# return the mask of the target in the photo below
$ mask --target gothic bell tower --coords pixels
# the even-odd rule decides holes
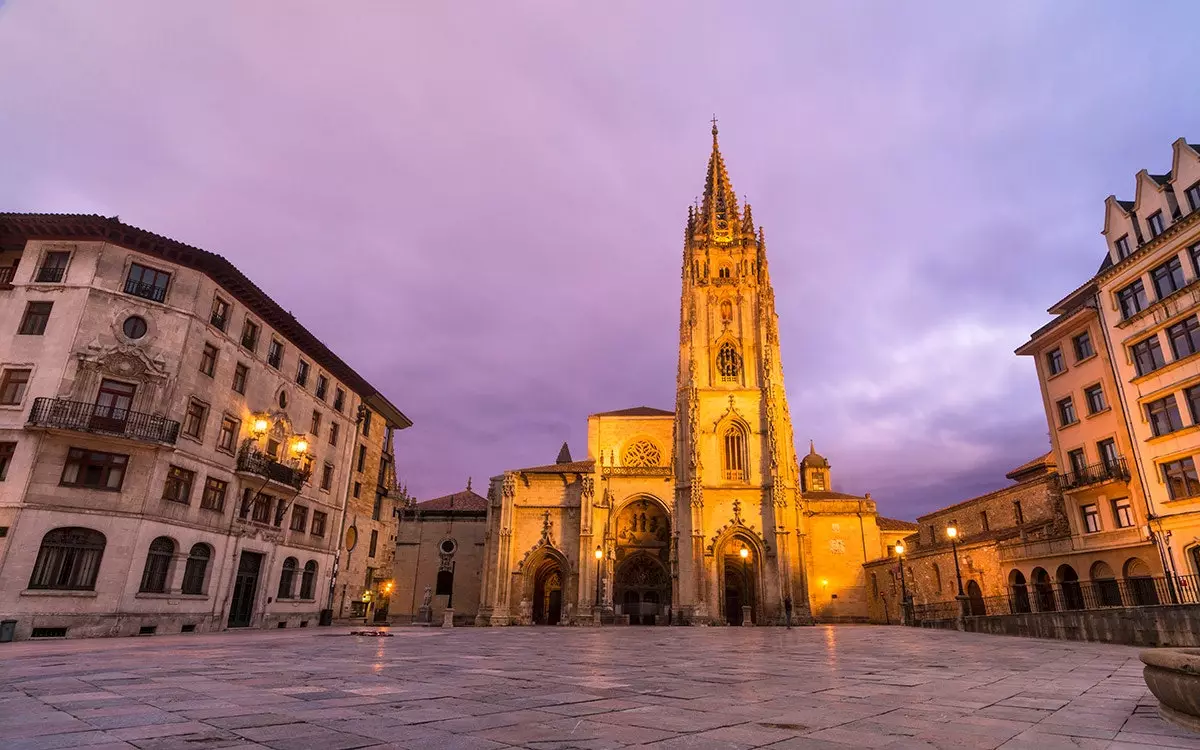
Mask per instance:
[[[719,148],[716,120],[702,201],[688,209],[683,253],[679,359],[674,433],[675,507],[679,533],[679,604],[685,615],[699,621],[730,622],[741,617],[735,610],[743,606],[756,623],[781,619],[783,598],[790,595],[798,618],[807,618],[808,598],[803,566],[799,475],[791,421],[784,389],[773,289],[769,278],[764,231],[754,225],[750,205],[740,207]],[[731,550],[741,556],[742,567],[726,564]]]

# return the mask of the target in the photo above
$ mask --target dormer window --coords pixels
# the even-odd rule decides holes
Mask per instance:
[[[1147,220],[1152,237],[1158,237],[1165,229],[1165,225],[1161,210],[1150,215]]]
[[[1200,208],[1200,181],[1187,189],[1185,193],[1187,199],[1191,210],[1194,211]]]
[[[1119,260],[1128,257],[1131,253],[1131,249],[1128,235],[1123,235],[1122,237],[1118,238],[1114,244]]]

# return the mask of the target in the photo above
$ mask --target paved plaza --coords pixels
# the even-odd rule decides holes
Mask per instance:
[[[1200,748],[1200,740],[1159,720],[1133,648],[892,627],[825,626],[812,628],[593,628],[395,629],[391,638],[353,636],[343,629],[226,633],[92,640],[0,644],[0,747],[9,750],[76,747],[161,749],[256,748],[331,750],[373,747],[418,748],[841,748]]]

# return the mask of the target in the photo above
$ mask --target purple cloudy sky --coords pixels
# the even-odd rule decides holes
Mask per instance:
[[[421,500],[454,491],[508,468],[552,462],[563,439],[583,455],[587,413],[642,404],[673,407],[682,230],[687,206],[702,188],[712,112],[720,117],[722,146],[737,191],[748,197],[766,230],[797,444],[812,438],[832,462],[838,490],[873,493],[883,513],[906,518],[1005,484],[1004,471],[1049,448],[1033,363],[1011,352],[1048,318],[1044,309],[1093,273],[1102,255],[1102,201],[1109,192],[1131,198],[1136,170],[1166,171],[1175,137],[1198,138],[1194,32],[1200,9],[1195,3],[1013,2],[991,4],[919,3],[493,2],[215,2],[0,0],[0,210],[101,213],[226,255],[416,421],[397,443],[400,473]]]

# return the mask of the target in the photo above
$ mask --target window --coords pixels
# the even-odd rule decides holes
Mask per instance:
[[[315,394],[318,399],[324,400],[327,392],[329,381],[327,377],[323,374],[318,374],[316,382]]]
[[[310,369],[309,363],[302,358],[299,360],[297,372],[295,379],[296,383],[303,387],[307,385]]]
[[[819,471],[814,471],[811,476],[812,480],[811,482],[813,491],[823,491],[827,490],[824,473]]]
[[[170,279],[170,274],[135,263],[130,266],[129,273],[124,286],[124,293],[157,302],[164,302]]]
[[[329,437],[328,441],[330,445],[336,446],[337,445],[340,426],[337,422],[332,422],[329,431]]]
[[[26,391],[31,373],[30,369],[13,369],[5,370],[0,381],[0,405],[19,405],[22,401]]]
[[[1061,349],[1055,348],[1046,354],[1046,359],[1048,371],[1051,376],[1056,375],[1064,371],[1064,360]]]
[[[146,321],[142,316],[133,315],[126,318],[122,326],[122,332],[129,340],[139,340],[147,334],[148,326]]]
[[[990,530],[988,515],[986,510],[982,510],[980,514],[982,529],[985,532]]]
[[[272,338],[268,347],[267,362],[270,366],[279,369],[281,365],[283,356],[284,346],[278,339]]]
[[[1122,317],[1127,319],[1144,309],[1148,304],[1142,279],[1138,280],[1127,286],[1117,292],[1117,299],[1122,313]]]
[[[1104,395],[1102,385],[1098,384],[1084,390],[1085,398],[1089,414],[1096,414],[1108,408]]]
[[[1115,523],[1118,528],[1127,528],[1134,526],[1134,520],[1130,501],[1126,498],[1122,498],[1113,500],[1113,512]]]
[[[69,448],[60,483],[61,485],[119,491],[122,485],[124,475],[128,462],[128,455],[93,451],[77,448]]]
[[[717,358],[717,369],[722,382],[734,382],[738,380],[741,370],[741,363],[739,354],[733,344],[726,342],[719,347]]]
[[[718,277],[722,279],[728,279],[731,275],[731,271],[729,267],[723,266],[718,270]]]
[[[210,318],[210,323],[215,327],[223,332],[227,330],[230,314],[230,304],[219,296],[214,298]]]
[[[1072,473],[1078,477],[1083,474],[1086,468],[1086,457],[1083,449],[1075,449],[1068,452],[1068,458]]]
[[[227,492],[228,482],[211,477],[207,477],[200,505],[201,508],[220,512],[223,508]]]
[[[7,476],[7,472],[12,459],[15,453],[16,442],[0,442],[0,481],[4,481]]]
[[[1085,533],[1095,533],[1101,530],[1100,521],[1097,504],[1086,504],[1081,507],[1081,511]]]
[[[1064,427],[1076,423],[1077,419],[1072,397],[1068,397],[1057,402],[1057,406],[1060,419],[1060,426]]]
[[[324,512],[318,511],[314,511],[312,520],[311,533],[314,536],[323,537],[325,533],[327,514]]]
[[[1195,315],[1166,329],[1167,336],[1175,359],[1177,360],[1200,351],[1200,322]]]
[[[247,317],[244,323],[241,339],[241,345],[248,350],[252,352],[256,350],[260,329],[256,323]]]
[[[372,512],[372,520],[379,521],[381,517],[383,502],[385,495],[385,493],[376,491]]]
[[[1165,363],[1157,334],[1133,345],[1131,349],[1136,369],[1139,375],[1144,375],[1163,367]]]
[[[333,408],[339,412],[343,412],[346,393],[341,387],[335,387],[335,394],[333,402]]]
[[[1196,211],[1200,206],[1200,183],[1197,183],[1186,189],[1185,194],[1191,210]]]
[[[435,595],[442,596],[451,596],[453,587],[453,570],[442,570],[437,573]]]
[[[206,343],[203,347],[200,363],[200,372],[210,377],[214,376],[218,352],[217,348],[214,345]]]
[[[934,524],[929,526],[928,528],[930,536],[931,544],[935,544],[937,542],[937,538]]]
[[[370,437],[370,432],[372,420],[372,412],[368,409],[364,409],[363,412],[362,433],[364,437]]]
[[[1174,393],[1161,399],[1156,400],[1145,405],[1147,417],[1154,435],[1159,436],[1165,435],[1183,428]]]
[[[28,588],[32,589],[93,590],[106,543],[106,537],[101,533],[91,529],[75,527],[66,527],[52,530],[44,535]]]
[[[202,438],[205,422],[207,417],[208,407],[203,403],[193,399],[190,401],[186,411],[182,430],[184,434],[189,436],[198,440]]]
[[[332,486],[333,469],[333,465],[329,463],[325,463],[323,468],[320,486],[321,490],[330,491]]]
[[[18,330],[18,335],[43,335],[47,326],[53,304],[52,302],[28,302]]]
[[[288,404],[288,395],[287,390],[281,389],[278,394],[277,401],[279,405],[280,409],[286,409]]]
[[[35,277],[35,283],[58,283],[63,280],[70,256],[70,252],[62,251],[54,251],[46,253]]]
[[[378,531],[373,529],[370,534],[368,552],[368,556],[372,558],[376,556],[378,537]]]
[[[1131,254],[1131,249],[1128,235],[1122,235],[1114,244],[1119,260],[1126,258]]]
[[[231,453],[234,451],[234,446],[240,425],[239,421],[231,417],[223,416],[217,442],[217,448],[223,451]]]
[[[232,384],[232,388],[234,391],[244,395],[246,391],[248,375],[248,367],[240,362],[235,367],[235,371]]]
[[[1185,458],[1163,464],[1162,469],[1164,480],[1167,486],[1170,498],[1173,500],[1195,496],[1200,493],[1200,481],[1197,477],[1196,468],[1192,457]]]
[[[1188,405],[1192,423],[1194,425],[1200,425],[1200,386],[1194,386],[1184,390],[1183,395]]]
[[[1023,512],[1021,502],[1018,500],[1013,502],[1015,523],[1019,526],[1024,524]]]
[[[1155,290],[1157,299],[1163,299],[1183,287],[1185,283],[1181,263],[1177,256],[1153,269],[1150,273]]]
[[[293,598],[295,576],[298,569],[298,560],[294,557],[289,557],[283,562],[277,594],[277,598],[281,600],[289,599]]]
[[[306,600],[314,599],[315,581],[317,570],[317,564],[315,560],[311,560],[306,563],[302,573],[300,592],[300,598]]]
[[[1081,361],[1090,357],[1095,353],[1090,340],[1090,334],[1086,331],[1072,338],[1073,347],[1075,352],[1076,362]]]
[[[271,517],[272,496],[259,493],[255,496],[254,501],[251,507],[251,520],[259,523],[266,524],[270,523]]]
[[[310,433],[315,437],[319,437],[320,428],[322,419],[322,415],[319,411],[315,410],[312,413]]]
[[[194,472],[175,466],[170,466],[164,488],[162,499],[185,504],[189,504],[192,485],[194,478]]]
[[[303,532],[307,530],[307,515],[308,511],[307,507],[300,505],[295,505],[293,508],[290,529],[293,531]]]
[[[359,498],[361,493],[361,482],[356,481],[353,485],[353,498]]]
[[[207,544],[197,543],[191,549],[186,564],[181,590],[182,595],[203,595],[207,569],[211,555],[211,549]]]
[[[167,589],[167,579],[171,561],[175,551],[175,542],[167,537],[158,537],[150,544],[144,568],[139,591],[143,593],[165,593]]]
[[[1165,229],[1165,225],[1161,210],[1152,214],[1146,219],[1151,233],[1151,237],[1158,237]]]
[[[284,518],[286,514],[287,502],[284,498],[278,498],[276,502],[273,525],[278,528],[282,528]]]
[[[745,481],[747,477],[747,465],[745,433],[741,426],[736,424],[729,427],[724,436],[724,458],[725,480]]]
[[[356,466],[356,471],[360,472],[360,473],[364,471],[366,455],[366,445],[359,445]]]
[[[1110,469],[1115,467],[1119,461],[1119,457],[1114,439],[1110,438],[1097,442],[1097,450],[1102,463],[1105,467]]]

